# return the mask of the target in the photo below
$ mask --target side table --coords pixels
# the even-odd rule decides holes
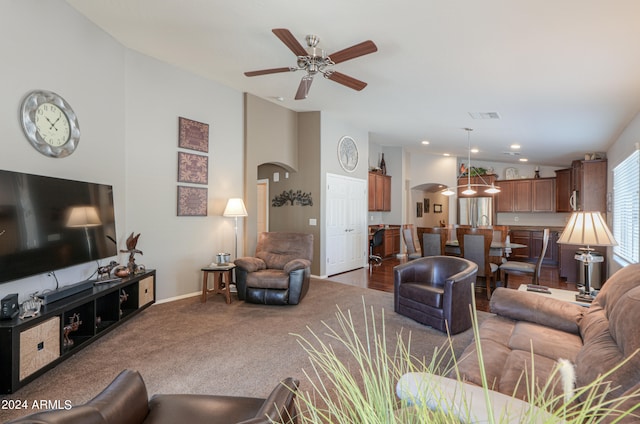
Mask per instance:
[[[207,302],[207,294],[212,293],[225,295],[226,304],[231,304],[230,285],[232,281],[232,273],[235,266],[234,264],[222,265],[217,265],[213,264],[202,268],[203,275],[202,292],[202,302]],[[213,274],[213,288],[209,289],[208,284],[209,274]]]

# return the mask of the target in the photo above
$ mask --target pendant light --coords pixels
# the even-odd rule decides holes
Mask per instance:
[[[471,184],[471,173],[474,168],[471,165],[471,156],[470,133],[474,130],[471,128],[462,128],[467,132],[468,150],[467,184],[457,186],[457,188],[461,188],[465,187],[464,191],[462,191],[462,195],[469,196],[474,195],[478,192],[471,187],[485,187],[487,188],[483,191],[488,194],[495,194],[500,192],[499,186],[497,188],[493,182],[490,186],[484,179],[481,175],[476,175],[479,177],[483,184]],[[448,197],[456,193],[448,187],[440,193]]]

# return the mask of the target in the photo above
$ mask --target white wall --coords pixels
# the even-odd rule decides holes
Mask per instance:
[[[3,54],[3,77],[1,81],[0,112],[5,119],[0,120],[1,140],[0,169],[4,169],[113,185],[119,246],[123,249],[126,236],[133,231],[142,233],[138,246],[145,254],[135,261],[158,270],[157,295],[160,299],[199,291],[200,267],[209,263],[218,251],[233,251],[233,222],[220,216],[227,198],[241,196],[243,191],[242,157],[243,153],[242,94],[184,71],[128,50],[83,17],[61,0],[0,1],[0,50]],[[45,89],[57,92],[71,104],[78,116],[82,138],[75,153],[64,159],[47,158],[31,147],[22,132],[18,118],[21,100],[31,89]],[[210,124],[209,178],[209,217],[176,217],[177,133],[179,115]],[[32,291],[55,288],[53,279],[44,274],[0,285],[0,297],[18,291],[22,302]],[[97,267],[94,262],[56,272],[62,286],[88,278]],[[123,264],[128,257],[120,255],[119,260]]]
[[[613,193],[613,169],[621,162],[625,159],[635,150],[640,148],[640,114],[638,114],[623,131],[620,136],[612,145],[607,152],[608,164],[608,184],[607,193]],[[608,272],[610,276],[625,265],[616,261],[612,254],[612,248],[608,248]],[[612,228],[612,213],[607,214],[608,225]]]

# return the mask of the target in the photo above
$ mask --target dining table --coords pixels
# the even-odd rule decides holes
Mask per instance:
[[[490,248],[490,256],[501,257],[509,257],[512,249],[524,248],[529,247],[525,244],[509,242],[496,241],[492,241]],[[456,255],[460,255],[460,251],[459,244],[458,240],[447,240],[445,245],[446,253]]]

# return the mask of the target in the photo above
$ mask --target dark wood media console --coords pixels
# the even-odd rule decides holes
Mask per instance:
[[[12,393],[88,345],[155,302],[156,270],[149,271],[114,282],[96,285],[84,291],[43,306],[38,316],[22,320],[17,317],[9,321],[0,321],[0,394]]]

